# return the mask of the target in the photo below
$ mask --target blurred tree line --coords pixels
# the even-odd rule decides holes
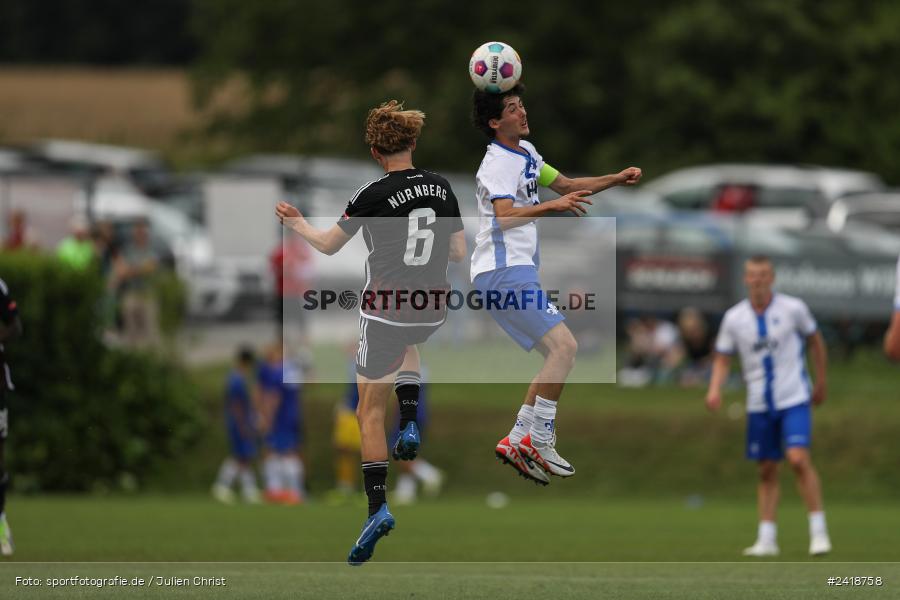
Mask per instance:
[[[191,64],[197,103],[208,110],[210,142],[222,140],[235,151],[261,150],[365,156],[361,132],[366,109],[389,98],[399,98],[429,114],[417,159],[423,166],[474,170],[481,157],[482,136],[469,125],[471,85],[466,73],[469,54],[481,43],[495,38],[512,44],[522,55],[533,139],[549,162],[569,171],[607,172],[637,163],[650,178],[674,167],[709,161],[774,161],[855,167],[872,170],[895,182],[900,181],[900,164],[893,159],[900,147],[900,80],[892,75],[900,65],[900,3],[889,0],[755,0],[751,2],[645,0],[636,3],[570,2],[463,3],[444,0],[360,2],[352,0],[163,0],[141,4],[101,0],[8,0],[0,4],[0,60],[8,62],[84,62],[106,64]]]
[[[522,55],[532,138],[548,161],[568,171],[608,172],[636,163],[651,177],[671,168],[707,161],[774,161],[855,167],[877,171],[892,181],[900,181],[900,110],[900,79],[893,75],[900,67],[900,2],[874,0],[861,3],[844,0],[757,0],[737,3],[712,0],[617,2],[560,2],[472,3],[425,0],[412,4],[395,0],[368,3],[340,0],[317,2],[198,0],[194,17],[200,49],[194,73],[201,105],[240,74],[250,86],[246,112],[219,115],[211,130],[271,150],[363,156],[362,123],[368,108],[388,98],[399,98],[429,114],[417,161],[435,167],[475,170],[482,155],[482,137],[469,124],[471,86],[466,70],[471,50],[491,38],[511,43]]]

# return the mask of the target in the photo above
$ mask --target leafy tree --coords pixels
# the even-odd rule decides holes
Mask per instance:
[[[523,55],[529,114],[535,141],[548,161],[569,171],[610,171],[632,163],[641,165],[649,177],[685,164],[731,160],[819,163],[875,170],[892,179],[900,179],[900,167],[892,159],[900,142],[900,117],[894,109],[900,98],[900,81],[890,75],[900,60],[900,5],[882,0],[858,5],[844,0],[763,0],[745,3],[693,0],[675,3],[652,0],[627,7],[617,3],[569,3],[523,2],[474,5],[428,0],[413,5],[395,0],[367,4],[341,0],[318,3],[197,0],[193,25],[201,50],[193,70],[198,104],[212,108],[217,93],[234,89],[235,81],[245,82],[245,110],[214,113],[208,133],[228,139],[245,149],[365,156],[360,127],[368,108],[393,97],[426,111],[429,117],[417,158],[424,165],[473,170],[480,159],[483,140],[469,124],[471,86],[465,71],[470,51],[487,39],[507,40]]]

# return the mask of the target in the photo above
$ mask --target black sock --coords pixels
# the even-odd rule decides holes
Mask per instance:
[[[386,501],[386,481],[388,465],[388,461],[375,461],[373,462],[363,462],[362,466],[364,481],[364,487],[368,498],[369,510],[369,516],[375,514]]]
[[[4,471],[0,470],[0,514],[3,514],[5,508],[6,490],[9,478],[9,474]]]
[[[417,421],[418,403],[420,387],[420,373],[413,371],[402,371],[398,373],[395,382],[395,391],[398,398],[400,413],[400,426],[401,431],[410,421]]]

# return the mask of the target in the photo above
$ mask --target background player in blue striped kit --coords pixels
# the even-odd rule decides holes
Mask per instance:
[[[809,512],[810,555],[821,555],[830,552],[831,544],[826,525],[819,478],[810,458],[811,432],[811,404],[821,405],[826,397],[827,352],[822,336],[809,309],[801,299],[772,291],[775,275],[771,260],[763,255],[746,260],[744,280],[749,296],[727,311],[722,321],[716,343],[716,355],[706,400],[709,409],[715,411],[721,407],[721,388],[728,375],[732,355],[739,353],[747,389],[747,458],[758,462],[758,503],[759,523],[757,541],[743,551],[746,556],[773,556],[779,553],[777,542],[776,513],[779,497],[778,464],[785,456],[796,477],[799,491]],[[816,378],[812,386],[806,370],[806,344],[810,347]]]

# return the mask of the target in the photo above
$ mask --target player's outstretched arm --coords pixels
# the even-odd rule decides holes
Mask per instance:
[[[552,212],[570,212],[577,216],[581,216],[587,212],[584,205],[589,205],[594,203],[587,197],[591,192],[587,190],[578,190],[555,199],[530,206],[522,207],[514,207],[512,199],[506,198],[496,199],[493,204],[494,211],[501,229],[505,230],[526,224],[540,217]]]
[[[560,194],[567,194],[579,190],[589,190],[593,194],[618,185],[635,185],[640,181],[642,174],[641,168],[630,167],[616,174],[592,177],[568,178],[561,173],[548,185],[552,190]]]
[[[807,341],[813,366],[815,373],[815,381],[812,394],[812,401],[814,405],[820,405],[825,401],[827,393],[827,351],[825,343],[821,333],[817,332],[807,337]]]
[[[731,356],[717,351],[713,360],[712,371],[708,390],[705,401],[708,409],[712,411],[717,411],[721,406],[721,389],[729,373],[731,364]]]
[[[893,361],[900,362],[900,310],[894,311],[890,325],[884,339],[884,351],[886,356]]]
[[[276,215],[283,224],[300,235],[317,250],[327,255],[332,255],[342,248],[351,238],[337,225],[327,230],[320,230],[311,226],[296,207],[282,201],[276,207]]]

